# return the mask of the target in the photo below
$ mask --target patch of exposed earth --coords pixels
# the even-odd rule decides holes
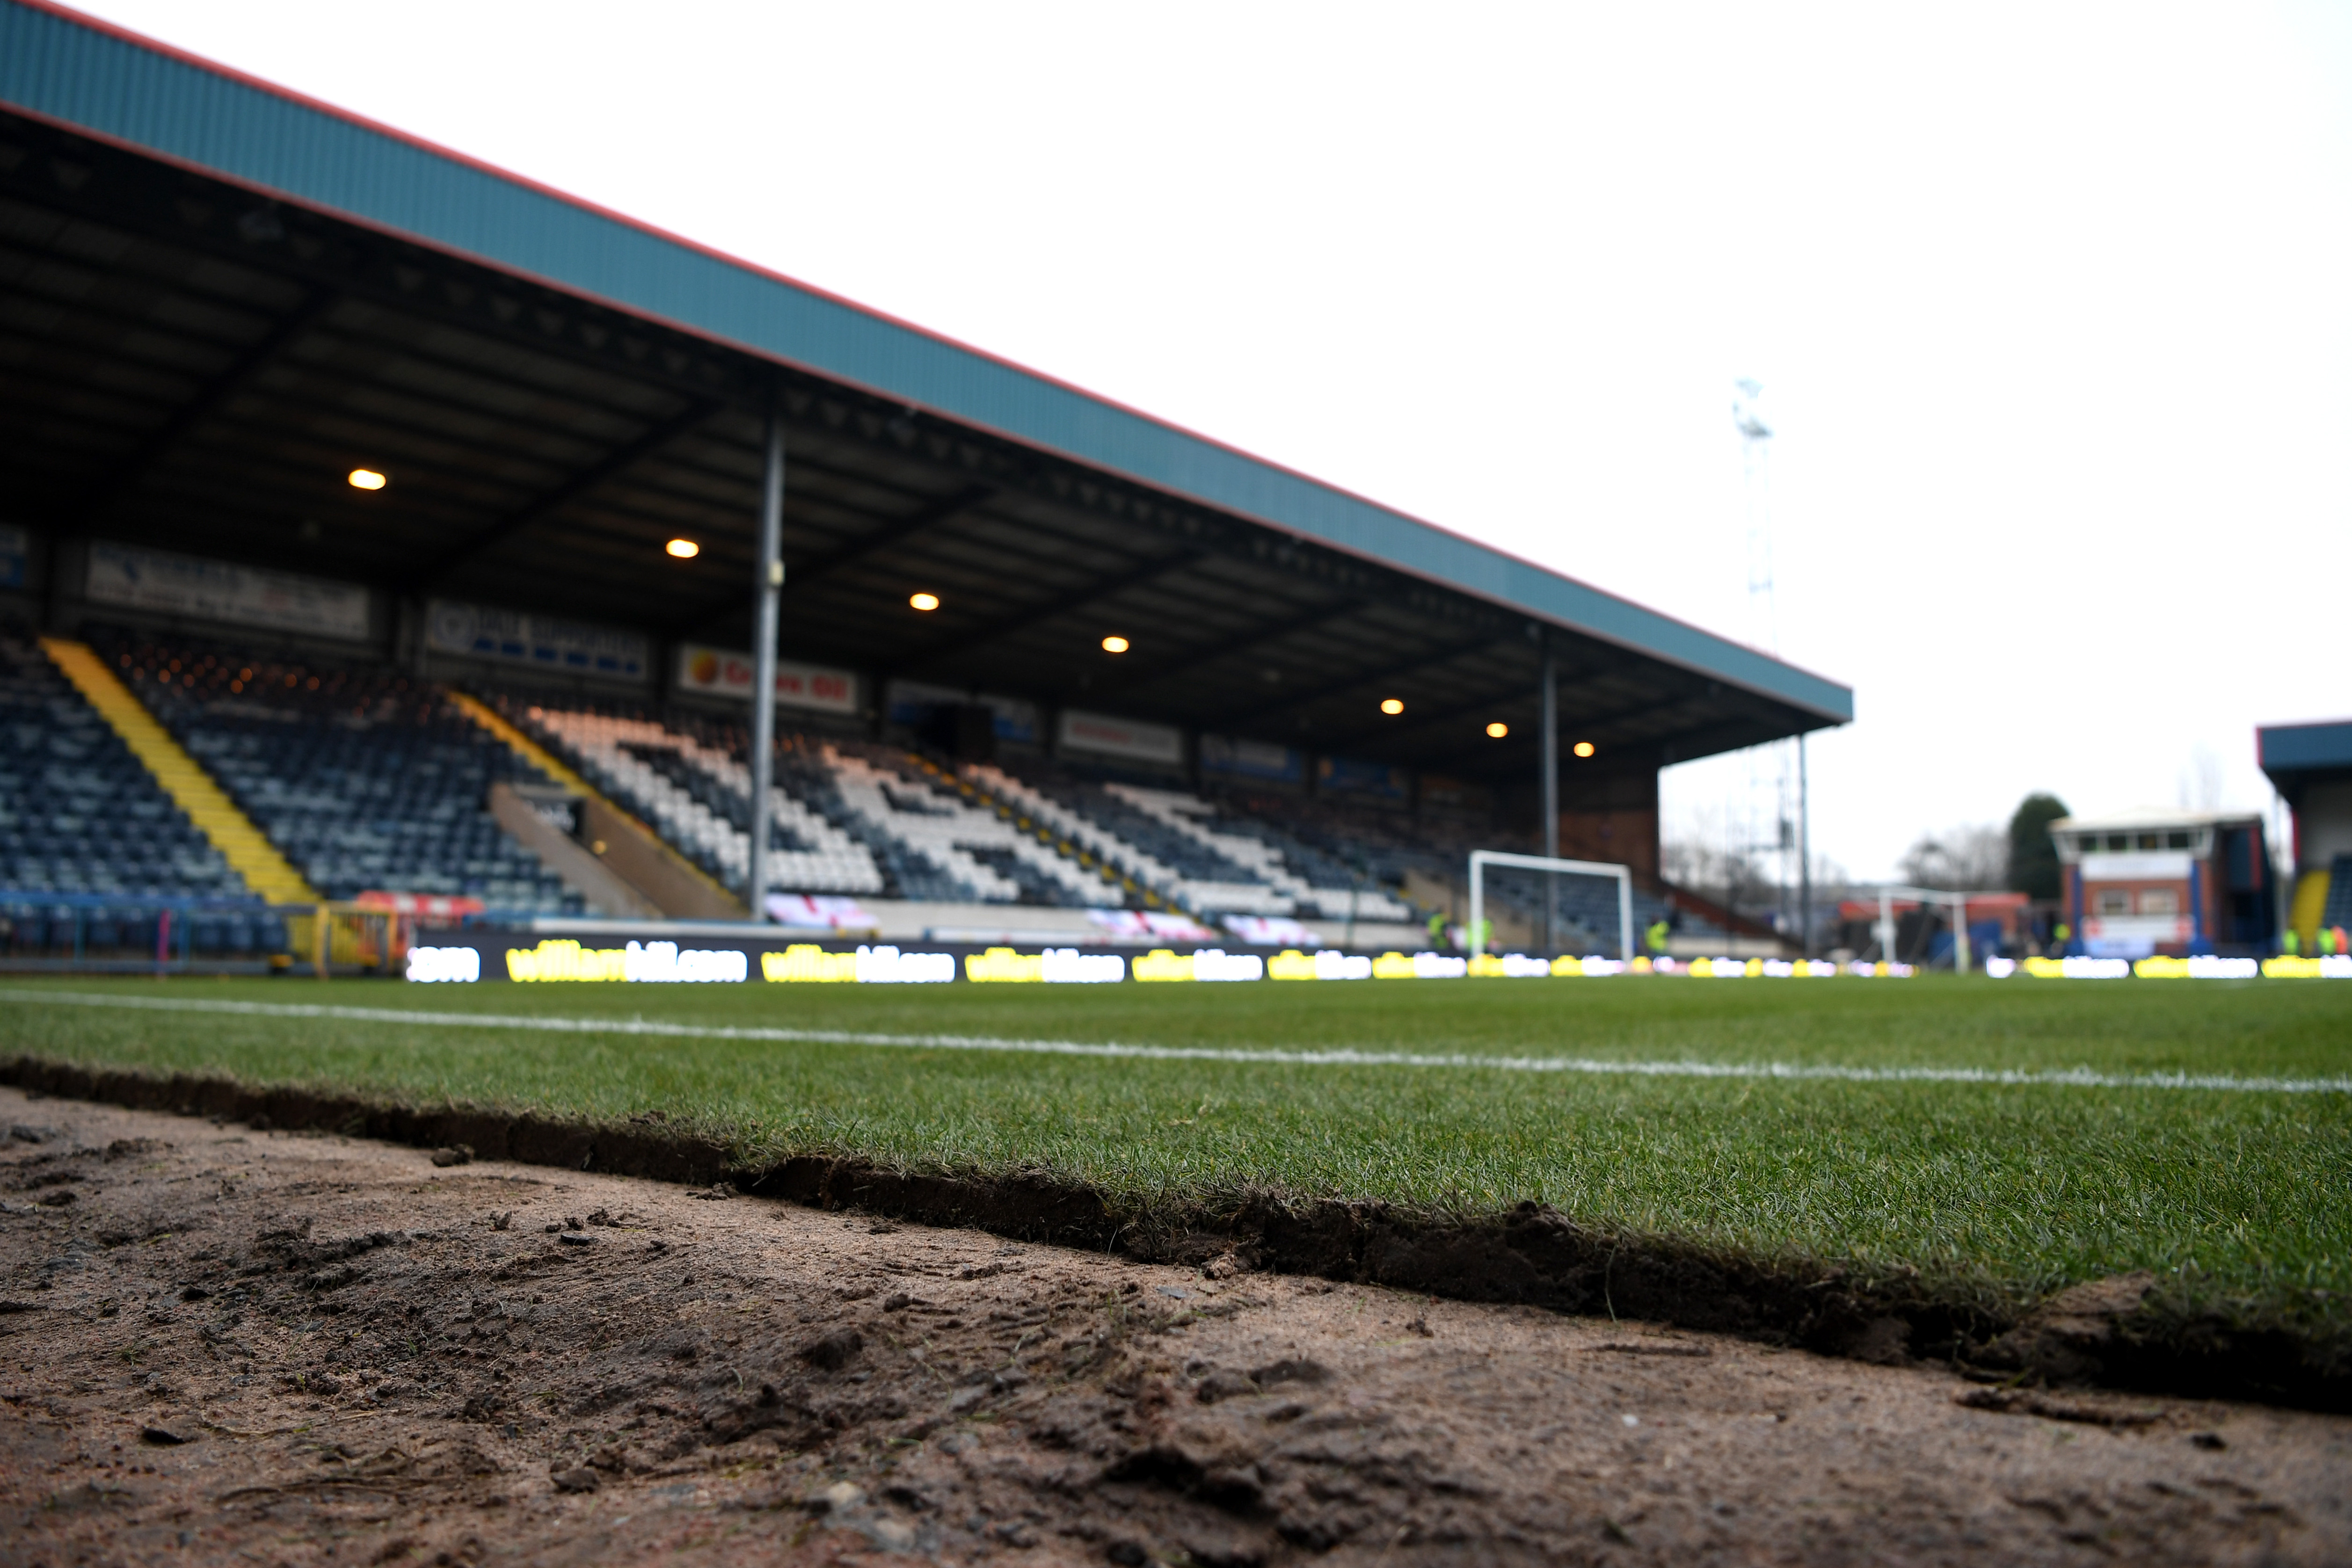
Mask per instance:
[[[453,1158],[408,1148],[0,1092],[0,1561],[319,1563],[922,1559],[1051,1563],[2002,1562],[2352,1562],[2352,1419],[2260,1406],[1987,1386],[1932,1368],[1833,1360],[1733,1339],[1305,1280],[1143,1263],[639,1180]]]

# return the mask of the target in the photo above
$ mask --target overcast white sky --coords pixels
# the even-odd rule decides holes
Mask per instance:
[[[1815,844],[1857,874],[1880,875],[1923,829],[2002,819],[2029,789],[2053,789],[2079,810],[2174,803],[2217,758],[2222,804],[2264,805],[2253,725],[2352,716],[2352,15],[2347,5],[1373,6],[517,3],[513,0],[100,0],[92,12],[913,320],[1731,635],[1750,633],[1740,458],[1727,408],[1736,376],[1767,387],[1780,653],[1857,689],[1857,723],[1813,744]],[[1744,769],[1737,761],[1668,771],[1668,827],[1722,820]]]

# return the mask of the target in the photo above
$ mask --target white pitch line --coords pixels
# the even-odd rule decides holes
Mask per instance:
[[[2352,1077],[2285,1078],[2174,1072],[2106,1073],[2085,1069],[2034,1070],[1953,1067],[1867,1067],[1776,1062],[1724,1062],[1378,1051],[1342,1048],[1317,1051],[1172,1046],[940,1034],[906,1034],[757,1027],[744,1028],[628,1019],[442,1012],[330,1005],[126,997],[106,994],[0,988],[0,1000],[120,1009],[350,1021],[414,1026],[940,1050],[1040,1055],[1308,1066],[1470,1069],[1513,1072],[1704,1079],[1915,1082],[2284,1093],[2352,1093]]]

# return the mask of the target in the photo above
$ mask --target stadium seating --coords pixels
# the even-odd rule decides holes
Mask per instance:
[[[114,953],[152,957],[159,945],[208,957],[253,957],[283,948],[286,932],[98,714],[52,665],[26,627],[0,626],[0,952],[13,957],[55,958]],[[158,928],[167,908],[176,925]]]
[[[89,639],[152,712],[321,894],[341,901],[369,890],[476,896],[494,910],[517,914],[579,914],[583,901],[499,827],[485,805],[495,780],[548,781],[448,703],[442,687],[381,670],[344,667],[307,655],[272,655],[190,638],[158,639],[94,628]]]
[[[655,828],[675,847],[727,886],[741,890],[749,876],[751,778],[740,737],[694,732],[698,727],[674,727],[655,718],[605,714],[582,708],[539,705],[522,710],[524,724],[607,795]],[[870,849],[808,800],[782,786],[771,789],[771,885],[777,890],[856,894],[885,892],[886,879]]]
[[[991,795],[1079,843],[1162,898],[1201,915],[1349,916],[1368,920],[1414,919],[1412,908],[1329,856],[1298,842],[1270,824],[1228,815],[1209,800],[1178,790],[1118,781],[1096,782],[1061,766],[1035,759],[968,765],[968,776]]]
[[[1202,917],[1247,915],[1419,924],[1429,915],[1400,893],[1408,871],[1455,883],[1469,847],[1528,848],[1495,832],[1326,800],[1199,790],[1022,754],[949,771],[901,747],[839,735],[787,734],[780,741],[771,811],[770,891],[949,903],[1143,908],[1149,895]],[[497,824],[485,807],[492,782],[547,780],[448,701],[445,688],[383,668],[97,627],[89,639],[125,685],[324,895],[343,900],[370,890],[475,895],[501,914],[579,913],[583,902]],[[20,894],[123,892],[239,898],[244,887],[99,717],[20,633],[0,644],[0,715],[17,740],[0,772],[0,880]],[[746,726],[701,710],[490,692],[491,704],[725,886],[743,892],[749,871],[750,768]],[[1566,946],[1612,949],[1618,927],[1613,888],[1582,878],[1559,883],[1558,932]],[[1498,876],[1488,886],[1495,907],[1533,920],[1540,894],[1535,878]],[[1665,905],[1642,894],[1635,920],[1645,926]],[[43,926],[27,904],[13,916],[20,931]],[[84,913],[84,935],[105,925]]]
[[[1311,800],[1252,790],[1220,799],[1228,817],[1263,825],[1324,854],[1332,864],[1360,866],[1373,882],[1394,887],[1414,872],[1447,885],[1462,883],[1474,848],[1539,854],[1542,846],[1534,834],[1430,814],[1408,818],[1390,809],[1355,805],[1320,796]],[[1618,897],[1614,883],[1594,877],[1556,878],[1554,938],[1563,948],[1613,955],[1619,943]],[[1691,913],[1671,908],[1661,895],[1637,883],[1633,893],[1636,938],[1657,920],[1667,918],[1684,942],[1728,941],[1728,934]],[[1534,925],[1540,920],[1543,879],[1531,873],[1495,871],[1486,877],[1486,896],[1495,909]]]
[[[845,803],[876,832],[887,836],[940,867],[979,901],[1075,908],[1122,906],[1122,890],[1017,826],[1013,821],[965,800],[945,783],[924,773],[904,752],[874,745],[845,741],[821,746],[819,755],[832,770]]]
[[[236,899],[247,894],[241,881],[102,719],[54,668],[25,631],[0,631],[0,722],[7,742],[0,747],[0,890],[17,893],[112,894]]]
[[[1080,907],[1118,905],[1121,891],[997,814],[969,803],[899,750],[858,740],[789,735],[781,738],[772,798],[769,892],[868,894],[929,901]],[[748,737],[741,727],[688,713],[616,713],[545,702],[516,710],[522,725],[720,882],[740,893],[748,883],[751,788]]]
[[[2332,861],[2327,895],[2318,923],[2322,926],[2352,930],[2352,854],[2336,855]]]

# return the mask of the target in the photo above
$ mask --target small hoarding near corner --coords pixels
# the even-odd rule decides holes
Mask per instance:
[[[1326,756],[1317,759],[1317,789],[1333,794],[1347,794],[1392,801],[1403,801],[1409,798],[1410,779],[1406,770],[1385,764]]]
[[[1061,714],[1056,743],[1061,749],[1181,767],[1185,760],[1182,731],[1173,727],[1149,724],[1066,708]]]
[[[368,594],[364,588],[310,577],[98,540],[89,546],[85,593],[91,601],[142,611],[360,642],[369,638]]]
[[[961,689],[896,678],[887,683],[884,716],[893,724],[920,728],[937,708],[961,706],[973,701],[971,693]]]
[[[1205,734],[1201,738],[1201,767],[1204,773],[1290,784],[1303,783],[1305,776],[1305,755],[1297,748],[1283,745]]]
[[[1025,746],[1037,746],[1040,737],[1039,710],[1035,704],[1022,699],[982,693],[976,700],[992,710],[994,735],[998,740]]]
[[[426,646],[436,651],[565,673],[637,681],[645,679],[649,661],[648,640],[641,633],[534,613],[436,600],[427,605]]]
[[[755,688],[756,667],[751,653],[718,649],[697,644],[685,644],[679,648],[677,684],[680,693],[727,697],[750,702]],[[858,712],[856,677],[854,672],[781,660],[776,664],[775,701],[788,706],[854,716]]]

